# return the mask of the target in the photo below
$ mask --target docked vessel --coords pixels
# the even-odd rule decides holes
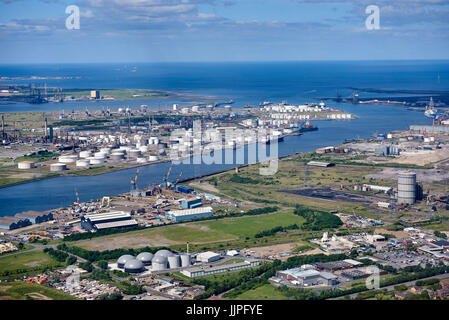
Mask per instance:
[[[438,112],[437,109],[434,108],[434,104],[433,99],[431,96],[429,104],[427,107],[426,105],[425,116],[430,118],[434,118],[436,117]]]
[[[305,122],[307,123],[302,124],[299,130],[299,132],[303,132],[314,131],[318,130],[318,128],[314,126],[309,122]]]

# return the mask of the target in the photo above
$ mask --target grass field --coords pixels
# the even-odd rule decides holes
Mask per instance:
[[[47,254],[42,251],[32,251],[4,257],[0,257],[0,272],[8,271],[11,272],[15,272],[19,270],[30,271],[35,268],[49,266],[56,266],[61,265],[57,261]]]
[[[76,298],[70,295],[58,290],[41,285],[37,284],[32,284],[21,282],[2,282],[0,285],[0,300],[76,300]]]
[[[184,245],[187,241],[191,244],[203,244],[223,242],[243,239],[247,237],[252,237],[257,233],[263,230],[267,230],[279,226],[286,226],[296,224],[300,225],[304,222],[303,218],[296,216],[290,210],[276,213],[256,216],[249,216],[211,221],[195,222],[178,225],[161,227],[122,234],[101,237],[91,241],[87,240],[78,241],[71,244],[90,250],[105,250],[119,248],[134,248],[148,246],[163,246]]]
[[[251,290],[245,292],[236,297],[234,300],[287,300],[288,298],[278,291],[277,292],[276,288],[269,284],[264,285]]]

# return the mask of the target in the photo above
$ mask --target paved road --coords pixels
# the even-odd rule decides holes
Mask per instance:
[[[8,254],[2,255],[1,254],[0,259],[3,258],[20,254],[28,252],[30,252],[42,250],[46,248],[51,248],[56,249],[57,245],[55,244],[49,244],[45,245],[41,244],[33,244],[31,243],[27,245],[29,245],[33,247],[34,248],[18,251]],[[74,256],[76,257],[78,262],[86,262],[87,260],[78,256],[72,254],[67,252],[70,256]]]
[[[388,286],[385,287],[381,287],[380,290],[388,289],[387,290],[387,291],[391,291],[394,290],[394,287],[400,285],[404,284],[408,286],[410,286],[415,285],[416,281],[424,280],[434,278],[440,279],[440,280],[444,279],[449,278],[449,274],[441,274],[439,275],[438,275],[426,278],[406,282]],[[357,293],[355,293],[350,295],[350,298],[353,299],[359,294]],[[335,300],[342,299],[342,297],[339,297],[330,299],[328,300]],[[362,291],[364,292],[368,291],[366,290],[367,291]]]

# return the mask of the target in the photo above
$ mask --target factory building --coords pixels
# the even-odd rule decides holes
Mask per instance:
[[[137,221],[132,218],[130,214],[122,211],[113,211],[111,212],[95,214],[88,214],[82,217],[81,218],[81,225],[83,229],[90,230],[103,230],[105,229],[116,228],[133,227],[138,225]]]
[[[218,260],[222,257],[218,254],[213,252],[207,251],[209,252],[204,252],[197,255],[196,259],[198,260],[196,261],[207,263],[213,262]]]
[[[186,187],[181,185],[177,185],[176,187],[176,191],[183,193],[189,194],[194,192],[194,189],[190,188],[191,187]]]
[[[201,206],[202,204],[202,199],[199,197],[195,197],[197,198],[183,199],[180,200],[182,209],[193,209]]]
[[[290,269],[282,271],[277,271],[277,277],[301,286],[327,285],[336,285],[338,282],[338,277],[330,273],[326,272],[320,272],[316,270],[311,269],[305,270],[299,267],[299,268]]]
[[[255,259],[249,259],[243,262],[228,264],[216,265],[210,266],[210,265],[198,267],[194,267],[187,269],[181,271],[181,273],[191,278],[226,272],[252,267],[258,266],[260,263],[260,261]]]
[[[214,210],[210,207],[200,207],[200,208],[181,210],[176,210],[170,211],[166,214],[166,218],[176,222],[181,221],[198,219],[205,218],[212,216]]]
[[[333,163],[322,162],[316,161],[311,161],[306,164],[309,166],[326,167],[332,167],[336,165]]]
[[[28,226],[32,224],[30,220],[16,217],[5,216],[7,217],[1,217],[0,220],[0,228],[10,230],[12,230]]]
[[[335,271],[349,269],[354,267],[354,263],[352,263],[348,261],[337,261],[333,262],[320,263],[322,262],[315,263],[319,271],[324,270],[324,271],[333,272]]]
[[[39,212],[35,211],[26,211],[28,212],[19,213],[15,215],[16,217],[30,220],[30,222],[34,224],[43,222],[53,220],[53,215],[50,211],[50,213]]]

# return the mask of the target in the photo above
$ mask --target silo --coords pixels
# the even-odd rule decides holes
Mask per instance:
[[[177,255],[172,255],[174,256],[169,256],[168,259],[169,268],[172,269],[181,267],[180,266],[180,257]]]
[[[416,173],[407,172],[403,172],[398,174],[398,199],[397,204],[414,204],[416,199]]]
[[[160,256],[154,256],[154,257],[151,262],[153,271],[159,271],[166,270],[167,268],[167,257],[162,255],[158,255]]]
[[[183,254],[181,255],[180,256],[181,262],[181,266],[184,267],[189,267],[191,264],[191,259],[189,254]]]

